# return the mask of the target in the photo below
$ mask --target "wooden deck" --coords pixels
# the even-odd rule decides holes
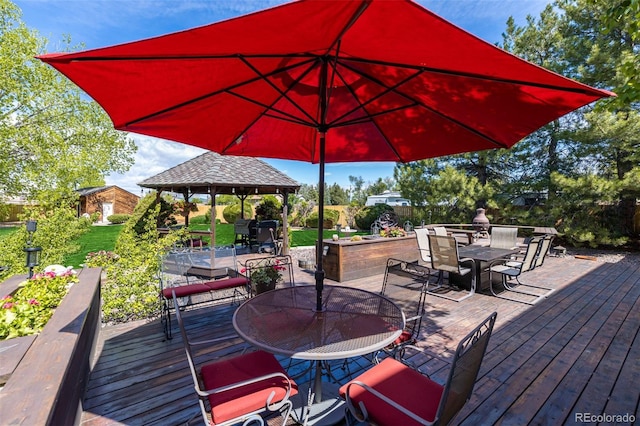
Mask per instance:
[[[548,258],[543,267],[525,275],[526,282],[543,284],[557,289],[549,298],[533,306],[479,294],[459,303],[432,296],[427,297],[427,315],[423,323],[421,346],[425,351],[410,358],[414,364],[437,380],[444,381],[452,353],[458,341],[472,328],[491,312],[498,311],[498,318],[472,399],[452,423],[467,425],[582,424],[580,413],[640,416],[640,264],[627,262],[609,263],[567,258]],[[199,412],[179,333],[170,341],[164,341],[161,325],[156,320],[102,328],[97,355],[83,406],[82,425],[166,425],[183,424]],[[231,317],[234,307],[225,305],[191,310],[184,314],[189,333],[203,338],[232,334]],[[239,353],[246,346],[239,337],[231,337],[227,342],[197,352],[196,362],[202,363],[215,357]],[[341,284],[375,290],[380,290],[382,275]],[[312,283],[312,274],[296,270],[296,283]],[[367,364],[355,359],[351,366],[355,372]],[[344,378],[342,370],[336,370],[338,378]]]

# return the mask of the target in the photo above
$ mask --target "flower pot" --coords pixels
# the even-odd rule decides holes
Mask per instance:
[[[276,280],[272,280],[274,281],[266,282],[252,282],[252,290],[255,294],[259,294],[263,293],[267,291],[274,290],[276,286]]]

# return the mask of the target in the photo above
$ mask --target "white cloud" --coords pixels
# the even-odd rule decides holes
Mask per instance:
[[[187,145],[147,136],[130,133],[129,135],[135,142],[138,148],[135,158],[135,163],[128,173],[122,174],[114,174],[106,177],[106,185],[116,185],[139,196],[141,188],[136,184],[138,183],[197,156],[205,152],[205,150]]]

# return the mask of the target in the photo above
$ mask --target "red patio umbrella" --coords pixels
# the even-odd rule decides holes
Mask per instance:
[[[319,163],[319,222],[316,278],[318,311],[322,309],[323,266],[321,253],[325,162],[384,161],[405,162],[463,152],[509,147],[547,123],[575,109],[613,93],[583,85],[525,61],[475,37],[409,0],[389,1],[368,0],[338,1],[302,0],[218,23],[141,41],[75,53],[43,55],[39,57],[70,78],[106,110],[117,129],[168,139],[227,154],[298,160]]]

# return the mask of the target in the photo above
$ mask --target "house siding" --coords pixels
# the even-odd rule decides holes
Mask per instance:
[[[132,214],[135,207],[138,203],[139,197],[125,190],[116,186],[111,186],[87,195],[80,197],[80,202],[79,215],[88,214],[99,213],[99,220],[106,220],[106,218],[102,218],[102,209],[104,203],[113,203],[113,214]]]

